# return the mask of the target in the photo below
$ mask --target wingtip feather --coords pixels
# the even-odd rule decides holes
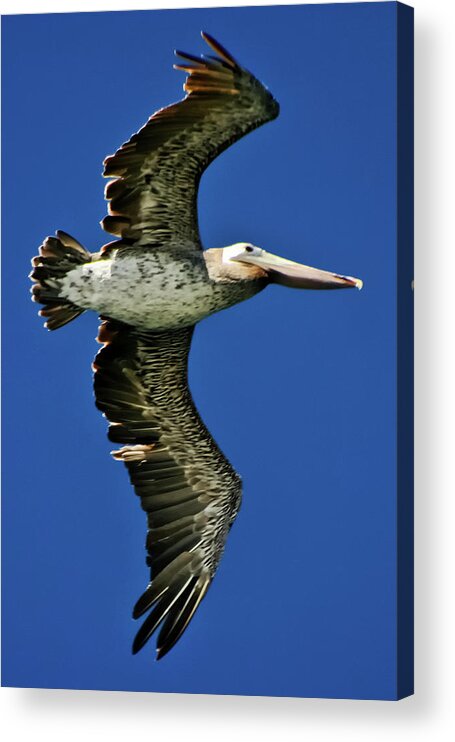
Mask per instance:
[[[235,68],[239,67],[238,63],[235,58],[231,55],[229,51],[224,47],[212,36],[207,32],[201,30],[201,35],[204,41],[226,62],[231,66]]]

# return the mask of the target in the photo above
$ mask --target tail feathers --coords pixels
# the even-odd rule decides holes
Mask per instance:
[[[81,264],[91,262],[92,256],[79,242],[69,235],[62,231],[56,231],[56,237],[47,237],[39,249],[39,255],[32,259],[33,269],[29,276],[34,283],[31,290],[33,300],[45,306],[38,313],[47,319],[44,326],[51,330],[58,329],[80,315],[84,310],[59,295],[60,281],[69,271]]]

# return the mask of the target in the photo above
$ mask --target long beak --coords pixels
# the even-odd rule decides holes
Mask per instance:
[[[256,265],[267,272],[272,282],[294,288],[319,289],[362,288],[363,282],[359,279],[318,269],[294,262],[272,254],[263,250],[260,255],[242,255],[238,260]]]

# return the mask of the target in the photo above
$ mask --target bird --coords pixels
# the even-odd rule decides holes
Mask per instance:
[[[59,329],[89,309],[101,316],[98,340],[102,346],[93,363],[95,404],[109,422],[108,438],[120,447],[112,452],[114,459],[124,463],[147,520],[146,560],[151,579],[132,610],[134,619],[144,617],[131,648],[135,655],[159,628],[155,659],[162,659],[182,636],[212,582],[241,503],[242,481],[215,441],[200,416],[188,385],[188,358],[195,325],[208,316],[250,298],[272,284],[305,289],[362,288],[360,279],[307,266],[277,256],[247,241],[207,250],[202,247],[198,226],[197,201],[199,181],[205,169],[222,151],[251,131],[279,116],[279,106],[272,93],[207,32],[200,32],[211,53],[198,56],[175,50],[179,62],[173,66],[186,74],[183,99],[155,112],[145,125],[104,162],[104,176],[109,179],[105,192],[109,210],[100,225],[116,238],[93,253],[61,229],[44,240],[32,262],[32,299],[42,305],[40,312],[49,331]]]

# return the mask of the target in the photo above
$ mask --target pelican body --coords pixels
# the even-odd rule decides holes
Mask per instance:
[[[141,248],[134,250],[114,249],[110,257],[76,267],[65,276],[58,292],[77,305],[134,326],[152,330],[162,330],[193,325],[209,315],[250,297],[267,285],[266,273],[260,269],[239,264],[232,269],[223,271],[223,264],[218,259],[217,249],[203,252],[199,249],[176,249],[159,248],[148,252]]]
[[[197,189],[202,172],[219,153],[239,138],[277,116],[280,108],[270,92],[208,34],[201,34],[217,56],[197,56],[176,52],[186,62],[175,66],[187,73],[184,99],[157,112],[116,153],[105,160],[104,176],[111,179],[105,193],[110,209],[101,226],[117,238],[93,254],[64,231],[45,239],[32,263],[33,298],[44,306],[40,312],[50,330],[58,329],[88,309],[97,312],[102,318],[98,340],[103,346],[94,360],[96,405],[109,421],[109,440],[122,445],[112,453],[115,459],[124,462],[147,519],[147,563],[151,571],[150,583],[134,607],[133,618],[147,615],[133,642],[133,653],[141,649],[158,627],[157,658],[163,657],[181,637],[212,581],[241,502],[241,480],[208,431],[200,417],[188,387],[188,355],[195,325],[205,317],[252,297],[272,282],[295,288],[318,289],[361,288],[361,280],[303,265],[277,256],[247,242],[203,251],[197,225]]]

